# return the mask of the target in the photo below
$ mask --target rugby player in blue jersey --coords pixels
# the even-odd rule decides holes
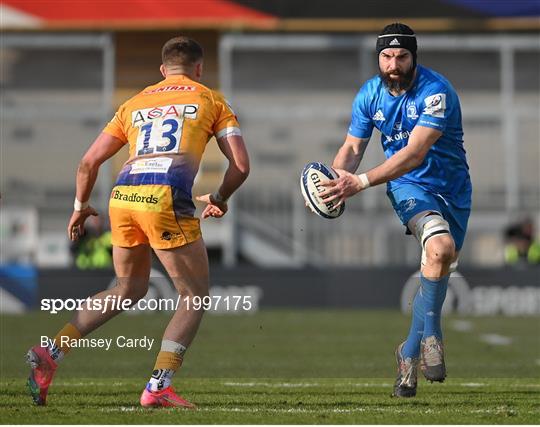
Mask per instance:
[[[336,155],[333,165],[340,178],[325,183],[326,189],[321,195],[340,204],[347,198],[376,185],[386,183],[388,196],[396,213],[409,234],[414,234],[422,247],[420,288],[413,301],[412,322],[407,339],[397,347],[398,376],[394,388],[394,396],[411,397],[416,395],[418,364],[427,380],[443,382],[446,376],[441,326],[441,312],[446,293],[450,271],[455,267],[464,239],[471,207],[471,185],[463,142],[462,120],[459,100],[454,88],[443,76],[432,70],[417,64],[417,43],[415,34],[407,25],[396,23],[386,26],[377,38],[376,48],[379,65],[379,75],[372,78],[363,85],[355,98],[352,108],[352,117],[345,142]],[[375,126],[381,133],[381,143],[387,159],[381,164],[359,175],[355,175]]]

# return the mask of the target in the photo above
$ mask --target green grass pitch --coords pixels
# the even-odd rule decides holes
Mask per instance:
[[[151,351],[143,349],[74,349],[61,364],[50,391],[47,407],[34,407],[26,392],[25,383],[28,371],[23,357],[28,347],[38,342],[40,335],[54,335],[69,316],[38,313],[15,316],[2,315],[0,319],[1,358],[0,363],[0,422],[14,424],[215,424],[376,424],[380,423],[503,424],[536,424],[540,418],[540,321],[539,317],[519,318],[488,317],[476,318],[449,317],[444,320],[448,378],[444,384],[431,384],[420,378],[417,398],[407,400],[390,397],[395,373],[394,349],[408,331],[408,317],[393,311],[316,310],[265,310],[253,315],[206,315],[197,338],[187,353],[185,362],[174,383],[177,391],[198,405],[197,411],[173,409],[145,410],[138,406],[139,395],[149,377],[168,316],[159,314],[135,316],[121,315],[90,336],[115,338],[120,335],[137,338],[145,336],[157,339]]]

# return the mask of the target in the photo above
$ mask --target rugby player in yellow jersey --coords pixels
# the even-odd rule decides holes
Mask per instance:
[[[182,299],[207,296],[209,291],[208,259],[191,195],[192,186],[206,145],[213,135],[229,163],[221,185],[215,193],[196,197],[206,204],[201,217],[221,217],[227,213],[227,200],[247,178],[249,171],[249,159],[235,115],[222,96],[199,83],[203,67],[203,51],[198,43],[183,36],[168,40],[163,47],[161,71],[164,80],[147,88],[123,104],[83,157],[77,172],[74,209],[67,231],[71,240],[77,240],[83,232],[84,223],[87,217],[98,214],[88,203],[101,164],[120,150],[125,144],[129,144],[129,158],[120,173],[111,194],[109,209],[111,223],[114,265],[118,285],[91,297],[103,300],[114,297],[131,300],[133,304],[147,294],[152,249],[167,271]],[[167,326],[151,377],[139,400],[144,407],[174,406],[191,408],[195,406],[175,393],[171,386],[171,378],[181,365],[185,353],[195,336],[204,311],[186,303],[180,305]],[[119,313],[121,309],[91,310],[83,306],[46,346],[36,345],[28,351],[27,357],[32,369],[27,383],[35,404],[42,405],[46,403],[47,392],[58,364],[69,350],[71,343],[85,336]]]

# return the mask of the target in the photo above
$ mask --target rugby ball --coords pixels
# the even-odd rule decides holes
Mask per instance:
[[[316,214],[324,218],[332,219],[340,216],[344,211],[346,205],[343,204],[337,208],[335,206],[337,200],[326,202],[318,195],[327,188],[322,186],[321,182],[334,179],[338,177],[337,173],[330,167],[320,162],[311,162],[305,166],[301,174],[300,183],[301,190],[307,206]]]

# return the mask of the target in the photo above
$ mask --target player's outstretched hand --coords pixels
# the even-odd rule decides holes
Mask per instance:
[[[79,239],[84,233],[84,223],[89,216],[98,216],[98,212],[90,206],[89,206],[84,209],[80,211],[74,211],[69,222],[67,230],[68,236],[70,240],[75,241]]]
[[[212,194],[209,193],[204,195],[196,197],[196,200],[207,204],[202,213],[201,216],[204,219],[211,217],[219,218],[225,215],[228,210],[227,202],[218,202],[213,198]]]
[[[325,190],[319,193],[319,196],[327,202],[337,200],[336,208],[345,202],[346,199],[360,192],[363,188],[360,178],[356,175],[342,169],[335,169],[334,169],[338,175],[338,178],[331,180],[322,181],[321,185],[325,187]]]

